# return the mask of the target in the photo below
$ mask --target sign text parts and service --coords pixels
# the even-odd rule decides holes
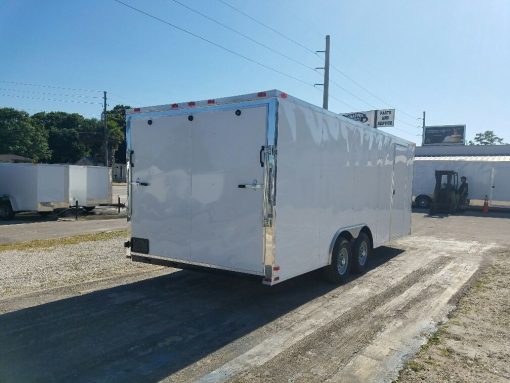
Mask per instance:
[[[369,126],[374,128],[383,127],[393,127],[395,118],[395,109],[385,109],[383,110],[377,110],[358,112],[349,113],[343,114],[343,116],[365,124]]]

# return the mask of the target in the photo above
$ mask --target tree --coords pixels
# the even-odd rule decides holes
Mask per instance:
[[[48,140],[49,146],[53,153],[52,163],[74,163],[84,157],[93,155],[92,148],[97,144],[97,140],[89,136],[97,134],[97,122],[91,121],[76,113],[71,114],[63,112],[52,112],[48,113],[43,112],[32,115],[32,120],[36,121],[44,127],[48,135]]]
[[[493,131],[487,131],[481,133],[477,133],[475,136],[474,141],[469,141],[469,145],[493,145],[504,144],[503,139],[497,136],[496,135]]]
[[[126,163],[126,139],[125,141],[126,133],[126,125],[125,110],[131,107],[122,105],[116,105],[113,109],[107,112],[108,120],[116,122],[122,134],[122,137],[118,136],[116,137],[121,139],[120,140],[115,148],[112,145],[112,155],[116,163]],[[117,134],[118,132],[114,133]]]
[[[42,161],[51,159],[51,153],[48,143],[48,135],[44,128],[38,122],[31,119],[28,113],[10,108],[0,108],[0,153],[11,153],[31,158],[35,161]]]
[[[122,126],[118,124],[118,122],[112,119],[107,120],[108,136],[108,143],[109,147],[110,159],[109,163],[112,164],[114,159],[116,159],[116,154],[119,146],[125,142],[125,137]],[[124,152],[125,154],[125,149]]]
[[[14,109],[5,108],[0,110],[0,152],[17,154],[32,158],[36,161],[49,160],[53,163],[74,163],[84,157],[88,157],[97,163],[104,163],[104,123],[96,118],[87,118],[77,113],[53,112],[43,112],[37,113],[30,117],[26,112],[18,111]],[[120,152],[119,158],[121,163],[125,163],[125,106],[118,105],[108,112],[107,131],[108,150],[110,154],[110,164],[115,157],[116,152]]]

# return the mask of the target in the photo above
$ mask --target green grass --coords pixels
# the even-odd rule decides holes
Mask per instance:
[[[122,237],[128,237],[128,230],[118,230],[116,231],[110,231],[87,234],[72,236],[68,237],[37,240],[8,244],[0,244],[0,251],[19,250],[27,250],[49,248],[57,246],[70,245],[85,242],[107,240]]]
[[[438,351],[439,354],[445,357],[447,357],[451,355],[453,351],[451,348],[447,347],[448,348],[439,348]]]
[[[411,360],[406,363],[407,368],[411,369],[412,371],[417,372],[424,370],[425,368],[423,365],[415,361]]]
[[[444,325],[441,325],[437,331],[430,336],[425,344],[421,346],[420,352],[424,352],[428,350],[432,345],[437,345],[441,343],[444,336],[446,332]]]

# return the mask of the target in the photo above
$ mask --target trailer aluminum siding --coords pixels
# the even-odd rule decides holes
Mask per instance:
[[[77,201],[80,206],[92,207],[104,204],[110,204],[112,201],[111,196],[112,192],[111,179],[111,169],[107,167],[99,166],[68,165],[69,177],[69,205],[74,206]]]
[[[265,283],[273,284],[327,265],[331,260],[332,245],[340,232],[347,231],[355,237],[363,227],[369,227],[375,248],[410,232],[411,185],[414,144],[314,106],[277,91],[268,92],[217,100],[134,109],[127,112],[129,171],[129,215],[132,226],[132,255],[143,258],[236,271],[264,277]]]
[[[0,195],[5,194],[9,196],[12,207],[15,212],[20,211],[27,211],[50,212],[58,208],[64,208],[68,207],[68,177],[66,165],[40,164],[10,163],[0,164]]]

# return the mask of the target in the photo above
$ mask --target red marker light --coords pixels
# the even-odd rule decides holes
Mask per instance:
[[[284,92],[281,92],[280,95],[280,97],[284,99],[288,97],[288,94]]]
[[[197,104],[193,101],[190,102],[188,102],[188,106],[193,107]]]
[[[273,271],[279,271],[280,269],[280,267],[278,266],[274,266],[273,269]]]
[[[213,99],[209,99],[207,102],[207,104],[215,104],[215,100]]]
[[[258,92],[257,95],[257,97],[265,97],[267,96],[266,92]]]
[[[133,108],[134,112],[140,112],[141,109],[139,108],[134,108],[134,110]]]
[[[172,104],[171,107],[175,109],[176,108],[178,108],[178,104],[176,103]]]

